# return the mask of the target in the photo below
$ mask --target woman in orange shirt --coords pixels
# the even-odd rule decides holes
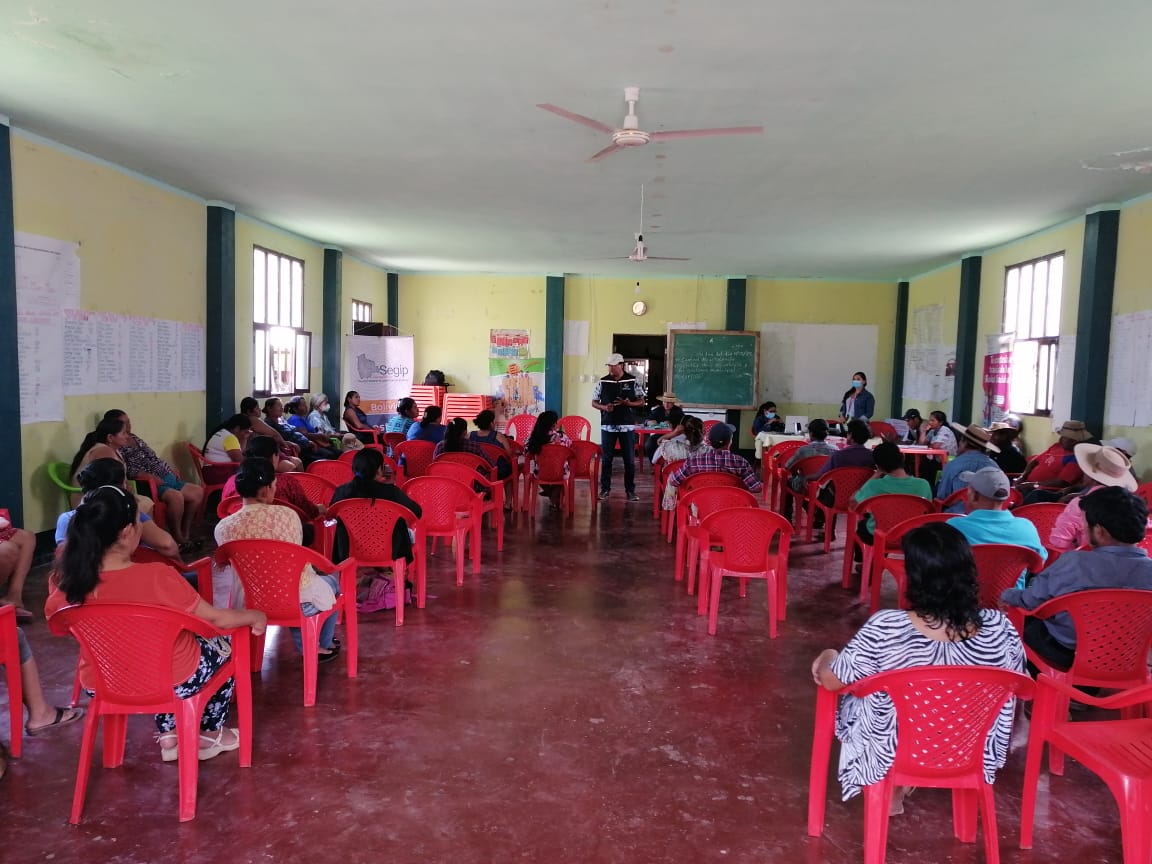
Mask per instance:
[[[174,568],[165,564],[136,564],[130,559],[140,540],[140,525],[135,498],[117,486],[102,486],[85,495],[69,524],[64,548],[45,611],[49,617],[66,605],[92,603],[146,603],[175,609],[194,615],[219,629],[249,626],[255,636],[264,632],[267,617],[259,611],[218,609],[205,602]],[[225,663],[232,651],[228,637],[205,639],[184,630],[178,638],[173,655],[172,677],[175,694],[183,698],[199,691]],[[224,726],[235,683],[230,678],[207,703],[201,721],[199,759],[208,759],[239,746],[238,731]],[[173,714],[156,714],[155,719],[163,761],[177,760],[177,744]],[[81,682],[90,687],[88,664],[81,662]]]

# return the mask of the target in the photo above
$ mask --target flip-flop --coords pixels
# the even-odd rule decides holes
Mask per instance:
[[[14,606],[16,621],[27,622],[34,620],[34,613],[20,606]]]
[[[34,728],[26,725],[25,730],[26,734],[31,737],[35,737],[49,730],[72,723],[82,718],[85,712],[83,708],[68,708],[56,707],[54,721],[48,724]],[[71,716],[64,716],[71,711]]]

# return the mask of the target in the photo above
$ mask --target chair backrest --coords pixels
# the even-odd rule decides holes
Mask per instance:
[[[383,435],[383,441],[386,447],[393,448],[407,439],[405,433],[399,432],[385,432]]]
[[[900,438],[897,430],[890,424],[884,421],[874,421],[869,421],[870,428],[874,437],[878,436],[882,438],[886,441],[896,441]]]
[[[690,513],[700,520],[720,510],[743,507],[759,507],[756,496],[743,487],[719,486],[708,486],[696,489],[681,496],[678,501],[677,512],[685,517]]]
[[[397,462],[402,463],[405,477],[412,478],[425,475],[433,460],[433,456],[436,445],[429,441],[407,440],[393,448],[393,455]]]
[[[944,779],[966,775],[983,775],[983,755],[988,735],[1002,708],[1014,694],[1030,699],[1035,685],[1026,675],[996,667],[974,666],[921,666],[879,673],[856,682],[847,691],[858,697],[885,691],[895,707],[898,734],[892,771],[919,777]]]
[[[956,490],[938,503],[940,511],[946,510],[954,504],[966,501],[968,492],[967,486]]]
[[[325,479],[335,487],[351,482],[353,478],[353,471],[350,464],[334,460],[317,460],[310,463],[305,470],[307,474]]]
[[[802,458],[794,464],[790,470],[792,474],[803,477],[808,477],[817,474],[823,467],[830,457],[825,455],[816,455]]]
[[[572,455],[569,463],[570,469],[574,478],[598,480],[598,476],[595,472],[601,458],[601,445],[591,441],[573,439],[572,448]]]
[[[537,466],[537,478],[540,483],[549,484],[563,483],[565,477],[564,468],[573,455],[573,450],[567,446],[555,444],[547,444],[543,445],[539,453],[531,455],[532,462]]]
[[[852,503],[853,497],[866,482],[876,476],[872,469],[861,467],[844,467],[834,469],[823,475],[818,482],[821,486],[829,482],[833,482],[834,496],[833,509],[846,512]]]
[[[1007,509],[1012,510],[1019,507],[1023,504],[1023,496],[1017,488],[1013,487],[1010,491],[1009,497],[1007,505]]]
[[[1039,503],[1017,507],[1012,512],[1015,517],[1027,519],[1033,523],[1037,530],[1042,544],[1047,546],[1051,533],[1056,521],[1068,505],[1059,503]]]
[[[780,568],[786,567],[793,529],[791,523],[778,513],[753,507],[737,507],[717,510],[701,520],[701,527],[724,548],[725,568],[737,572],[759,573],[772,566],[772,542],[777,542],[777,561]]]
[[[170,566],[179,573],[183,573],[187,568],[181,560],[170,558],[149,547],[142,545],[138,545],[131,555],[131,560],[135,563],[162,563]]]
[[[855,506],[856,511],[862,518],[867,514],[871,514],[875,521],[876,531],[888,531],[899,523],[911,518],[934,512],[935,507],[932,501],[914,495],[890,493],[871,497]],[[950,518],[955,514],[948,514]]]
[[[286,472],[286,476],[291,476],[307,499],[313,504],[327,506],[332,499],[336,486],[328,479],[318,474],[303,472]]]
[[[474,488],[474,484],[480,484],[483,488],[492,486],[493,482],[486,473],[480,473],[475,468],[463,463],[450,460],[437,459],[432,463],[426,476],[433,477],[449,477]]]
[[[70,493],[78,493],[82,491],[80,487],[69,484],[69,476],[70,464],[63,462],[48,462],[46,465],[46,470],[51,481],[58,487],[64,491]]]
[[[1076,650],[1074,662],[1068,673],[1069,683],[1099,686],[1132,686],[1149,681],[1147,659],[1152,643],[1152,590],[1126,589],[1094,589],[1062,595],[1045,602],[1028,614],[1044,619],[1065,611],[1072,619],[1076,633]]]
[[[886,547],[889,554],[899,553],[903,538],[907,533],[925,525],[938,522],[944,522],[957,517],[957,514],[935,512],[931,511],[902,520],[883,531]],[[878,524],[876,533],[878,542],[881,530]]]
[[[709,420],[704,422],[703,428],[705,439],[707,439],[707,436],[711,429],[720,423],[722,421],[714,420]]]
[[[687,461],[682,459],[660,464],[659,467],[658,482],[662,487],[666,482],[668,477]]]
[[[1152,508],[1152,482],[1148,482],[1139,485],[1134,491],[1135,494],[1143,499],[1148,505],[1151,510]]]
[[[78,642],[92,676],[91,683],[98,697],[119,706],[169,706],[177,703],[172,684],[172,659],[177,638],[182,631],[186,630],[206,636],[219,635],[210,625],[195,616],[167,607],[135,603],[92,603],[64,607],[50,617],[49,626],[56,635],[72,635]]]
[[[519,443],[523,444],[527,442],[536,421],[536,416],[528,414],[520,414],[514,416],[507,421],[507,434],[516,439]]]
[[[582,416],[576,415],[566,415],[559,418],[558,422],[560,427],[571,441],[575,442],[581,440],[586,441],[590,439],[591,431],[591,422]]]
[[[1142,548],[1152,556],[1152,531],[1149,531],[1142,540],[1135,544],[1137,547]]]
[[[1015,586],[1023,571],[1037,572],[1043,567],[1043,562],[1038,553],[1031,549],[1021,546],[1008,544],[976,544],[971,547],[975,558],[980,595],[980,607],[985,608],[998,608],[1002,591]]]
[[[429,534],[453,534],[459,522],[458,514],[466,512],[475,516],[484,502],[471,486],[452,478],[440,476],[424,476],[408,480],[403,487],[403,491],[421,506],[422,512],[418,525]]]
[[[729,487],[746,488],[742,479],[738,476],[729,472],[717,471],[707,471],[688,476],[679,485],[679,494],[683,495],[702,488],[720,486]]]
[[[806,445],[809,442],[799,439],[793,440],[783,441],[773,445],[766,451],[768,460],[777,461],[783,461],[795,451]]]
[[[219,519],[223,519],[239,511],[243,505],[243,500],[238,494],[226,497],[221,497],[217,507],[217,515]],[[273,499],[273,504],[291,509],[303,522],[310,522],[311,518],[288,500],[277,497]]]
[[[275,540],[247,539],[228,542],[218,548],[212,557],[218,566],[231,565],[244,587],[246,607],[264,611],[270,618],[293,619],[300,617],[300,582],[305,566],[311,565],[324,574],[336,571],[336,566],[319,554],[303,546]]]
[[[185,442],[186,447],[195,468],[201,480],[201,483],[204,484],[204,467],[206,461],[201,450],[191,442]]]
[[[504,447],[497,444],[476,441],[476,444],[494,461],[502,459],[509,463],[512,458]]]
[[[478,472],[487,476],[492,472],[492,467],[486,459],[474,453],[466,452],[443,452],[434,459],[432,465],[454,463],[469,468],[474,472]]]
[[[349,544],[348,555],[364,565],[374,566],[392,562],[392,540],[394,528],[398,521],[404,521],[409,528],[415,528],[418,518],[407,508],[397,503],[381,499],[353,498],[343,500],[331,506],[327,514],[328,518],[338,519],[345,529]]]

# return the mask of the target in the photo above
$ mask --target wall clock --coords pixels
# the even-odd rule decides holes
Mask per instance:
[[[641,316],[645,314],[647,310],[647,305],[645,301],[637,300],[632,304],[632,311],[634,315]]]

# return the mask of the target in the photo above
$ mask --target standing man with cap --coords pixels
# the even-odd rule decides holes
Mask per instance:
[[[947,523],[961,532],[971,545],[996,544],[1008,544],[1021,546],[1034,550],[1044,562],[1049,556],[1032,521],[1014,516],[1007,508],[1011,492],[1010,480],[1003,471],[995,466],[961,474],[960,480],[967,484],[967,515],[956,516]],[[1017,587],[1025,587],[1022,580]]]
[[[991,443],[989,433],[981,427],[973,424],[966,427],[954,422],[950,425],[957,434],[957,455],[950,460],[944,468],[936,492],[936,497],[940,500],[945,499],[955,492],[967,487],[967,481],[962,475],[988,468],[995,468],[996,464],[988,454],[1000,452],[998,447]],[[965,508],[964,502],[957,502],[947,507],[947,512],[963,513]]]
[[[1017,485],[1018,490],[1023,494],[1025,504],[1052,502],[1058,500],[1068,487],[1076,487],[1082,484],[1083,473],[1073,452],[1076,444],[1087,442],[1093,437],[1082,421],[1068,420],[1057,430],[1058,441],[1029,461]]]
[[[607,499],[610,493],[615,446],[619,443],[624,463],[624,479],[626,496],[629,501],[639,501],[635,486],[635,409],[645,405],[645,389],[632,375],[625,372],[623,355],[614,352],[607,359],[608,373],[595,384],[591,407],[601,412],[601,431],[602,461],[599,500]]]

